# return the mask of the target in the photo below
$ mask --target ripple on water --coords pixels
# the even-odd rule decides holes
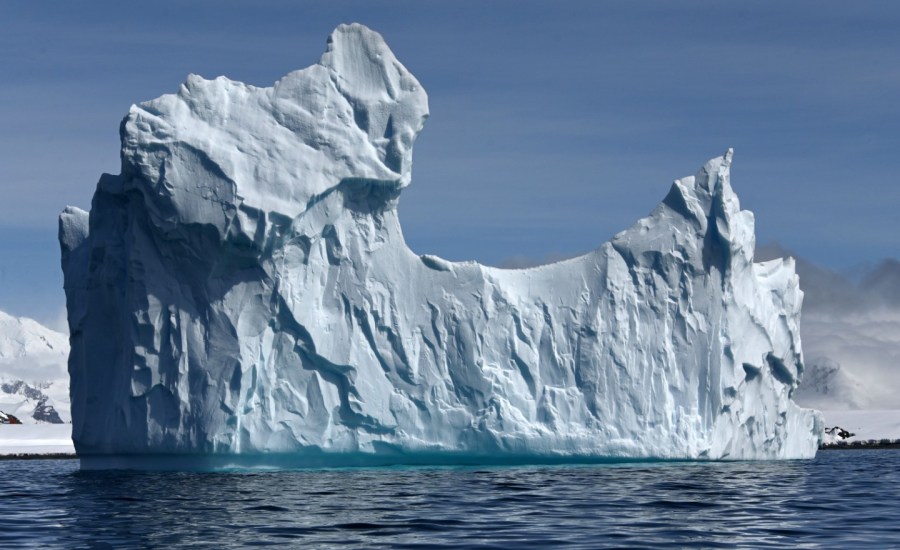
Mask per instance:
[[[669,546],[802,548],[806,547],[881,548],[900,544],[900,450],[870,450],[847,452],[823,452],[813,461],[544,466],[407,468],[186,473],[170,472],[80,472],[76,461],[6,461],[0,491],[4,517],[0,548],[193,546],[213,548],[276,545],[435,547],[455,548],[626,547]]]

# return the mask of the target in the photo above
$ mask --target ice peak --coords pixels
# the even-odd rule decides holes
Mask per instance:
[[[358,23],[339,25],[329,37],[327,50],[319,62],[331,71],[334,84],[353,108],[354,121],[359,129],[365,132],[387,168],[398,175],[402,186],[408,185],[411,178],[411,156],[413,140],[422,128],[428,115],[427,96],[418,81],[397,59],[379,34]]]
[[[122,189],[140,189],[153,222],[161,228],[180,223],[197,223],[215,227],[223,238],[232,225],[230,212],[250,211],[292,218],[305,210],[317,198],[340,189],[342,185],[359,186],[360,182],[374,182],[399,189],[411,182],[412,145],[428,114],[427,95],[419,83],[395,57],[379,34],[359,24],[339,26],[332,34],[319,64],[288,74],[269,88],[259,88],[221,77],[210,80],[191,74],[178,92],[132,106],[122,126]],[[203,175],[196,179],[187,178],[188,173]]]

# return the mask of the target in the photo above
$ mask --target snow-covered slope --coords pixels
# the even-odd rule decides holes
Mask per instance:
[[[221,77],[210,81],[192,75],[177,93],[132,107],[122,126],[122,174],[100,178],[90,214],[70,207],[59,220],[72,346],[73,436],[78,453],[261,453],[464,454],[484,456],[546,456],[711,458],[780,458],[813,456],[822,434],[821,416],[795,406],[790,397],[803,371],[798,325],[802,294],[790,260],[755,264],[753,214],[741,210],[730,184],[731,152],[708,162],[695,176],[679,179],[653,213],[586,256],[532,269],[504,270],[413,254],[404,243],[396,208],[402,189],[411,182],[412,145],[428,114],[426,93],[375,33],[358,24],[336,29],[319,64],[285,76],[271,88],[257,88]]]
[[[821,410],[846,409],[861,409],[869,401],[865,389],[856,377],[842,368],[840,364],[835,361],[825,357],[819,357],[806,361],[804,378],[795,394],[795,398],[798,403]]]
[[[0,411],[14,415],[24,423],[35,423],[39,422],[58,423],[70,421],[68,376],[66,366],[69,350],[69,342],[65,335],[52,330],[30,319],[15,317],[0,311]]]

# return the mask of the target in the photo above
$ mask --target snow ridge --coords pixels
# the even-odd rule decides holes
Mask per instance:
[[[798,325],[802,295],[791,259],[754,264],[753,214],[742,210],[730,184],[731,151],[708,162],[696,176],[679,179],[654,212],[588,255],[532,269],[507,270],[416,255],[405,246],[396,210],[401,190],[411,182],[412,146],[428,114],[426,93],[375,32],[356,24],[337,27],[319,64],[287,75],[270,89],[191,76],[177,93],[132,107],[122,126],[122,174],[100,178],[90,214],[70,207],[59,218],[71,338],[73,438],[79,454],[354,454],[367,456],[456,453],[493,457],[797,458],[814,456],[822,434],[822,417],[790,400],[803,370]]]
[[[69,408],[69,387],[66,366],[70,346],[65,335],[52,330],[31,319],[16,317],[0,311],[0,411],[15,416],[25,423],[62,423],[70,421]]]

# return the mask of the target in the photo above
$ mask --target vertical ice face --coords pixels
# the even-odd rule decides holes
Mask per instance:
[[[319,64],[288,75],[270,88],[257,88],[223,78],[208,81],[192,75],[177,93],[132,107],[122,126],[122,174],[100,178],[90,214],[70,208],[59,219],[71,337],[73,436],[78,453],[364,453],[463,453],[490,456],[590,456],[688,458],[782,458],[814,456],[822,430],[820,417],[790,400],[803,369],[798,326],[802,295],[790,260],[753,264],[753,214],[742,210],[728,180],[732,152],[708,162],[698,174],[677,181],[653,213],[586,256],[534,269],[503,270],[412,254],[403,241],[395,207],[402,188],[410,183],[412,145],[428,114],[426,94],[377,34],[360,25],[337,27]]]

